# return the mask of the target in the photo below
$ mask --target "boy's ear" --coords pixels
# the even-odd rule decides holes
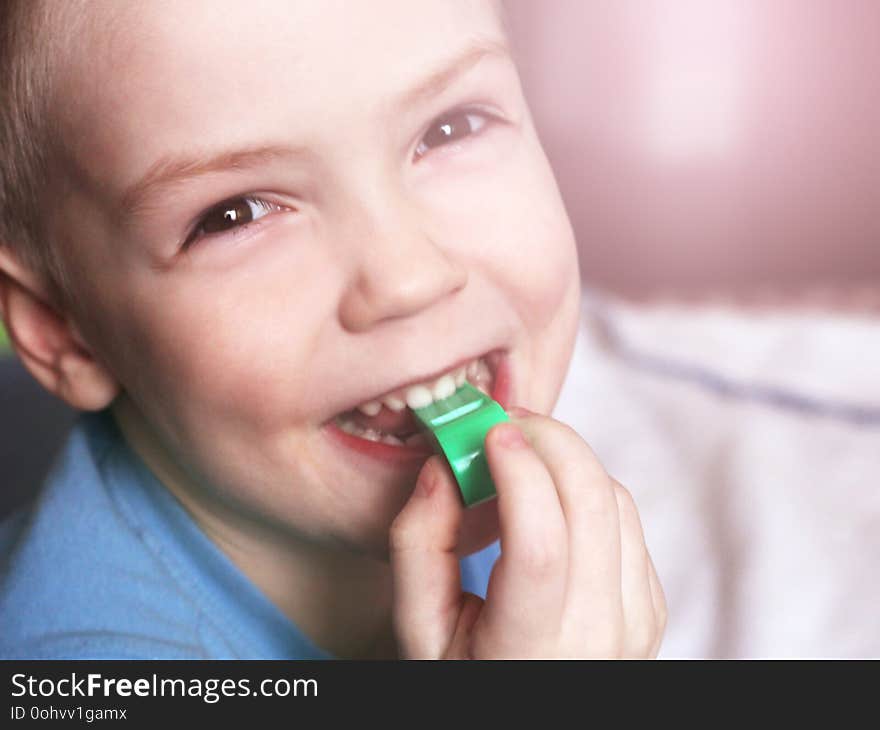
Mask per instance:
[[[0,244],[0,315],[12,344],[24,366],[43,387],[75,408],[81,410],[99,410],[108,406],[120,391],[120,386],[110,372],[98,362],[71,319],[52,305],[49,289],[43,279],[21,264],[8,247]]]

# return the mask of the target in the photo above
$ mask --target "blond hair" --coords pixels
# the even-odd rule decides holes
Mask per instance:
[[[58,139],[50,111],[53,95],[53,66],[58,59],[59,41],[50,30],[61,26],[59,16],[65,3],[49,3],[38,0],[0,0],[0,245],[9,249],[24,266],[41,277],[48,285],[53,305],[68,303],[70,290],[66,272],[57,247],[53,245],[46,213],[42,208],[49,188],[50,168]]]

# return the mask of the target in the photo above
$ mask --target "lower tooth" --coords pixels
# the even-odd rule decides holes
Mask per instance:
[[[341,430],[356,437],[368,440],[372,442],[381,442],[390,445],[403,446],[404,442],[399,438],[391,434],[384,434],[372,428],[366,428],[353,421],[339,419],[336,423]]]
[[[423,434],[415,434],[405,439],[405,444],[408,446],[423,446],[427,443]]]

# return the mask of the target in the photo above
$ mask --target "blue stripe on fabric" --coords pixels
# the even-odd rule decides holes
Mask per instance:
[[[819,398],[789,389],[768,384],[741,382],[725,376],[708,368],[641,350],[628,344],[612,322],[610,316],[597,305],[592,313],[600,325],[605,342],[631,367],[661,377],[682,382],[688,382],[723,397],[758,403],[805,416],[829,418],[845,422],[858,427],[880,427],[880,406],[858,404]]]

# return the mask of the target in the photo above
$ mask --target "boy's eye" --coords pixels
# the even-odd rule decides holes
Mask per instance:
[[[221,233],[247,225],[275,211],[282,210],[282,207],[256,197],[243,196],[219,203],[207,211],[201,218],[195,229],[187,240],[186,245],[204,236]]]
[[[237,199],[226,201],[217,205],[206,213],[202,218],[199,225],[199,232],[206,234],[216,233],[249,223],[262,217],[274,209],[271,204],[256,198],[242,197]]]
[[[462,110],[442,117],[436,121],[424,136],[415,151],[417,157],[422,157],[432,149],[469,136],[479,132],[487,123],[487,116],[474,111]]]

